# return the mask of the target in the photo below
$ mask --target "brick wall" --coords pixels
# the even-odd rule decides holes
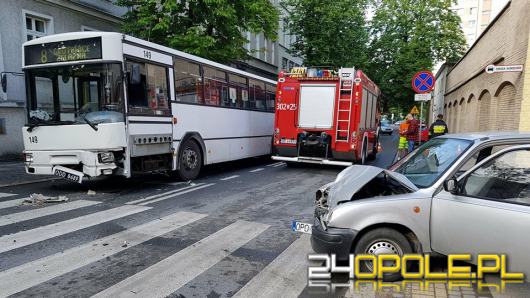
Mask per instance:
[[[524,64],[528,67],[529,55],[528,46],[530,19],[528,0],[512,0],[510,4],[498,18],[455,67],[448,73],[444,101],[451,126],[450,131],[455,132],[468,132],[474,130],[482,131],[493,130],[509,130],[520,129],[523,125],[519,119],[525,119],[525,127],[530,130],[530,122],[525,117],[521,117],[523,110],[530,113],[530,102],[523,101],[523,89],[530,84],[528,69],[521,73],[501,73],[487,74],[484,70],[488,64]],[[530,98],[530,91],[527,87],[525,98]],[[476,104],[472,100],[477,100]],[[451,108],[448,103],[452,103]]]

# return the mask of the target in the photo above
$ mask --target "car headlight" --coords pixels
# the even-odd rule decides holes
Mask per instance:
[[[24,158],[25,162],[33,162],[33,154],[31,153],[24,153]]]
[[[111,152],[103,152],[98,154],[98,159],[100,163],[110,163],[114,162],[114,154]]]

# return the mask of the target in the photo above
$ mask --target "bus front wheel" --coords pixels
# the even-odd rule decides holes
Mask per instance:
[[[178,174],[182,180],[192,180],[198,177],[202,166],[202,156],[201,151],[198,144],[194,141],[190,139],[185,142],[182,147],[179,154],[179,167]]]

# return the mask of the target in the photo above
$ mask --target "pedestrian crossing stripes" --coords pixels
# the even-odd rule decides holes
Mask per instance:
[[[123,217],[144,211],[150,209],[149,207],[127,205],[103,211],[60,222],[25,231],[7,235],[0,237],[0,253],[8,251],[62,235],[89,227]]]
[[[185,190],[181,189],[182,191],[168,195],[164,196],[158,197],[149,201],[139,203],[138,205],[144,206],[147,205],[157,202],[161,201],[178,196],[194,191],[208,187],[209,187],[215,184],[213,183],[209,183],[211,184],[206,184],[194,187],[194,188]]]
[[[130,277],[99,293],[92,297],[127,297],[134,293],[140,297],[144,296],[161,297],[169,295],[194,278],[267,229],[268,225],[253,222],[243,221],[238,221],[215,233],[144,270]]]
[[[256,169],[249,171],[253,173],[255,172],[258,172],[264,170],[264,168],[260,168]]]
[[[6,201],[0,202],[0,209],[15,207],[20,205],[28,198],[20,198],[22,199],[17,199]]]
[[[68,211],[76,209],[95,205],[101,203],[96,201],[79,200],[75,201],[46,207],[35,209],[33,209],[21,212],[4,215],[0,218],[0,226],[3,226],[15,223],[45,216]]]
[[[5,193],[0,193],[0,198],[8,197],[16,195],[17,194]]]
[[[307,255],[312,252],[311,248],[307,245],[309,242],[309,235],[304,234],[279,255],[276,259],[267,266],[250,281],[239,291],[232,298],[259,297],[268,297],[272,298],[279,297],[298,297],[307,284],[307,270],[308,266]]]
[[[281,165],[283,165],[283,162],[277,162],[272,164],[266,165],[269,167],[273,167]]]
[[[188,212],[178,212],[168,216],[137,226],[125,231],[117,233],[53,255],[15,267],[0,273],[0,296],[3,297],[11,295],[29,288],[104,258],[151,239],[157,237],[198,220],[206,216],[205,214],[201,214]],[[123,242],[126,241],[128,245],[124,247]]]
[[[204,183],[197,183],[199,184],[194,184],[184,187],[173,190],[166,192],[149,196],[145,198],[140,199],[129,202],[126,203],[128,204],[136,204],[151,200],[153,199],[171,195],[177,193],[200,186],[204,185]]]
[[[240,177],[238,176],[240,175],[235,175],[231,176],[219,179],[222,181],[230,180],[236,178]]]

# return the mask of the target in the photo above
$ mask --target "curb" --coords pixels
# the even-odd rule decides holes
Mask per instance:
[[[16,182],[8,184],[0,184],[0,188],[16,186],[25,185],[50,181],[62,179],[63,178],[57,178],[53,177],[51,178],[47,178],[36,180],[28,181]]]

